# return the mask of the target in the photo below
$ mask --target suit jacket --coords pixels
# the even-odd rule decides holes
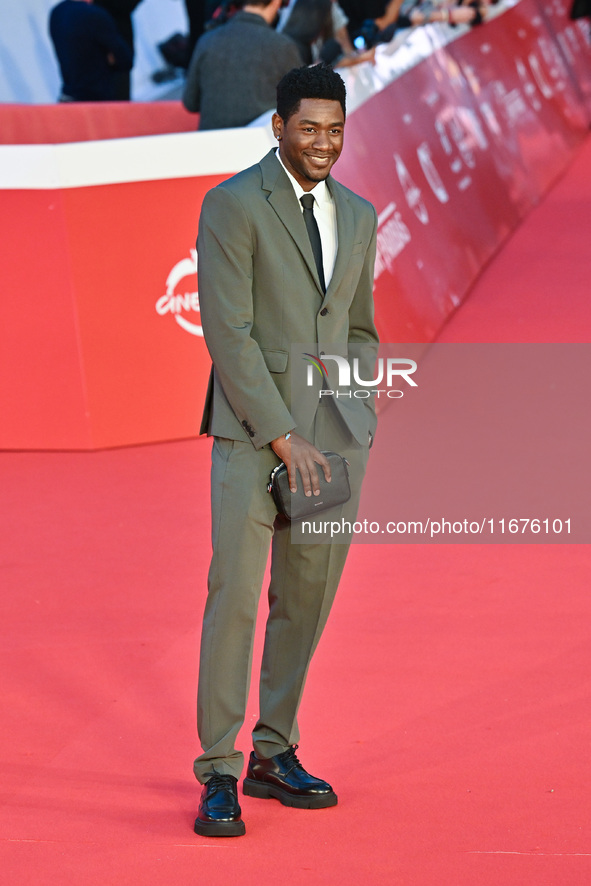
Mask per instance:
[[[347,354],[348,343],[357,342],[373,350],[378,340],[374,322],[372,289],[376,242],[377,218],[374,206],[328,176],[327,184],[336,206],[338,249],[332,279],[323,295],[301,208],[286,173],[271,150],[260,162],[207,192],[201,212],[197,245],[200,306],[204,335],[214,365],[200,431],[234,440],[250,440],[256,450],[293,428],[308,440],[318,405],[318,388],[298,388],[298,396],[292,398],[292,376],[302,377],[303,355],[290,353],[291,346],[314,347],[317,353]],[[345,397],[334,401],[358,443],[365,445],[376,424],[373,398],[366,400]]]

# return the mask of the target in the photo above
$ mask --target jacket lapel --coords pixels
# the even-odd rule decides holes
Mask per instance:
[[[302,256],[316,284],[320,297],[324,297],[320,283],[312,249],[301,209],[298,204],[292,185],[275,156],[272,149],[260,163],[262,174],[262,189],[268,192],[268,201],[291,237]]]
[[[347,269],[354,239],[354,213],[343,188],[333,179],[329,177],[327,183],[332,197],[335,203],[338,242],[336,259],[332,277],[328,286],[325,298],[325,302],[338,287]]]

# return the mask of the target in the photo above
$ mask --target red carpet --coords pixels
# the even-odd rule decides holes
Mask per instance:
[[[191,832],[199,793],[190,768],[197,749],[193,716],[199,627],[208,561],[208,443],[200,440],[89,454],[1,453],[2,703],[2,808],[0,837],[2,881],[11,884],[251,884],[408,884],[412,886],[580,886],[591,878],[589,759],[590,640],[589,549],[585,546],[354,546],[331,620],[313,664],[301,714],[302,758],[308,769],[331,780],[339,794],[339,807],[318,811],[288,810],[275,801],[243,800],[247,837],[233,840],[202,840]],[[497,257],[440,338],[446,341],[589,341],[591,330],[589,237],[591,196],[591,145],[588,141],[568,172]],[[253,693],[241,745],[246,749],[257,708]],[[388,413],[383,415],[381,433],[388,433]]]

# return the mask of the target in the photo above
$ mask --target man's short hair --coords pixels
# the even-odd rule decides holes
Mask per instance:
[[[301,99],[321,99],[338,101],[342,107],[343,115],[346,116],[346,92],[345,85],[341,77],[327,64],[320,64],[292,69],[281,79],[277,86],[277,113],[285,123],[298,110]]]

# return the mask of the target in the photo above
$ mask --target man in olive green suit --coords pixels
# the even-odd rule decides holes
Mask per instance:
[[[287,464],[292,492],[300,482],[307,496],[319,495],[318,470],[330,481],[330,467],[321,450],[333,449],[350,460],[351,500],[326,514],[354,521],[370,442],[376,428],[374,404],[355,398],[319,398],[317,389],[292,397],[292,375],[302,371],[302,354],[296,362],[289,348],[298,342],[320,355],[344,354],[351,343],[376,347],[372,292],[377,220],[374,207],[328,175],[342,148],[345,119],[345,87],[332,68],[322,65],[290,71],[278,85],[273,127],[279,150],[269,152],[262,161],[208,192],[203,203],[198,238],[200,304],[204,335],[214,364],[201,430],[214,436],[212,459],[212,557],[202,634],[198,702],[198,726],[203,752],[195,762],[195,775],[204,786],[195,831],[206,836],[236,836],[245,832],[236,790],[245,759],[234,743],[245,716],[257,606],[270,545],[272,550],[269,608],[260,681],[260,716],[253,732],[253,744],[243,793],[303,808],[335,806],[338,798],[328,783],[307,773],[294,753],[298,738],[297,713],[310,660],[325,624],[345,562],[349,543],[325,544],[292,539],[289,524],[278,514],[266,487],[271,472],[282,460]]]

